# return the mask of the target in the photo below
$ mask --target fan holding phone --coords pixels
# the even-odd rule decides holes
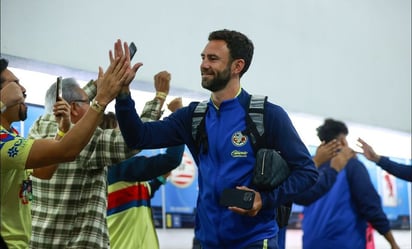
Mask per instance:
[[[130,60],[132,60],[134,56],[137,51],[137,48],[135,44],[133,43],[135,42],[131,42],[129,46],[130,58]]]
[[[56,87],[56,102],[60,100],[58,99],[62,97],[62,78],[60,75],[58,78],[57,76]]]

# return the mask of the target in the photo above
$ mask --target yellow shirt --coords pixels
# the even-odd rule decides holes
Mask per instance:
[[[31,224],[30,203],[23,203],[20,197],[20,193],[22,182],[28,178],[28,174],[25,169],[26,161],[34,141],[35,140],[28,139],[18,136],[17,131],[7,131],[4,127],[0,126],[0,181],[1,185],[0,192],[0,210],[1,224],[0,233],[10,249],[15,248],[23,248],[25,249],[29,247],[29,241],[31,234]]]
[[[130,249],[143,248],[158,249],[159,247],[158,239],[153,220],[151,207],[147,204],[150,202],[151,194],[150,185],[146,182],[130,182],[120,181],[108,186],[108,197],[109,209],[114,208],[108,212],[107,221],[108,225],[111,249]]]

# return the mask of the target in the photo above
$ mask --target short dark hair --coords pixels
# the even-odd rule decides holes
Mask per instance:
[[[337,138],[340,134],[348,135],[348,130],[347,126],[343,122],[331,119],[332,118],[329,118],[325,119],[324,124],[320,126],[315,130],[317,130],[317,134],[320,141],[325,141],[326,143],[332,140]]]
[[[209,41],[216,40],[221,40],[225,41],[229,50],[232,59],[242,59],[245,61],[245,65],[243,69],[240,73],[240,78],[247,71],[251,63],[253,56],[254,50],[254,46],[251,40],[245,35],[239,32],[226,29],[214,31],[210,33],[208,39]]]
[[[0,56],[0,89],[2,85],[5,80],[2,76],[1,78],[1,75],[3,72],[4,71],[7,69],[8,65],[8,60],[4,58],[1,58]]]

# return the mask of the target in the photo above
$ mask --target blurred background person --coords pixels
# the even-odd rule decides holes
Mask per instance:
[[[184,145],[167,148],[165,152],[151,156],[147,156],[137,155],[109,168],[108,173],[108,202],[107,219],[109,231],[110,245],[111,249],[143,249],[148,248],[159,249],[159,243],[153,219],[151,204],[151,199],[162,184],[165,184],[167,177],[173,169],[180,165],[182,158],[184,149]],[[107,120],[102,123],[109,128],[117,128],[117,122],[113,113],[108,113]],[[182,106],[181,98],[177,98],[168,105],[169,109],[173,112]],[[153,178],[153,180],[146,181]]]
[[[305,205],[302,225],[303,233],[303,249],[326,249],[339,248],[343,249],[366,248],[366,234],[368,222],[381,234],[386,238],[392,249],[399,249],[390,229],[389,221],[383,211],[381,200],[371,181],[366,168],[356,157],[352,157],[337,176],[333,186],[324,194],[320,195],[322,188],[322,182],[318,181],[314,186],[295,199],[295,203]],[[348,144],[346,138],[349,132],[347,127],[343,122],[330,119],[326,119],[323,125],[317,128],[318,137],[322,141],[328,142],[335,139],[340,143],[344,145]],[[318,168],[331,167],[331,161],[325,162]]]
[[[338,174],[346,165],[348,160],[355,155],[353,150],[346,145],[342,145],[335,139],[328,142],[322,141],[320,145],[317,147],[315,155],[313,156],[313,160],[317,169],[318,169],[319,175],[317,181],[318,186],[317,191],[313,196],[312,202],[319,198],[328,191],[332,187],[336,180]],[[279,228],[278,239],[278,243],[279,249],[286,249],[286,236],[287,226]],[[328,161],[330,161],[331,166],[327,167],[319,168],[319,166]],[[297,198],[299,200],[299,194]]]
[[[102,130],[99,126],[85,147],[73,162],[60,164],[57,169],[49,168],[49,172],[43,172],[33,177],[34,200],[32,204],[32,235],[30,244],[32,248],[109,248],[109,239],[106,216],[107,212],[107,167],[117,163],[134,155],[138,151],[127,148],[120,131],[116,129],[110,129]],[[99,80],[88,82],[83,90],[73,78],[63,79],[62,90],[63,97],[71,106],[70,118],[73,124],[77,123],[89,109],[93,109],[96,105],[95,101],[90,102],[94,97]],[[29,136],[35,138],[50,137],[56,129],[56,122],[49,116],[50,104],[55,97],[55,83],[47,90],[45,105],[45,114],[38,119],[30,129]],[[148,119],[158,119],[164,100],[156,97],[148,102],[143,115]],[[124,46],[127,51],[125,55],[130,62],[127,44],[122,44],[119,39],[114,45],[115,57],[123,57],[116,54],[116,50]],[[124,82],[132,81],[141,62],[131,68],[130,64],[126,64],[128,70],[132,72],[132,76],[126,78]],[[115,61],[112,51],[110,51],[110,62]],[[169,89],[169,81],[161,87]],[[104,108],[100,108],[101,112],[104,112]]]

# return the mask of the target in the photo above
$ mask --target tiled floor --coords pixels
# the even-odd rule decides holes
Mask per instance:
[[[193,236],[193,229],[157,229],[160,243],[160,249],[191,249]],[[288,230],[287,235],[286,249],[301,249],[301,238],[302,234],[301,230]],[[394,230],[394,236],[398,243],[401,249],[411,249],[411,231],[401,230]],[[389,245],[384,238],[384,237],[375,232],[375,243],[376,249],[385,249],[389,248]]]

